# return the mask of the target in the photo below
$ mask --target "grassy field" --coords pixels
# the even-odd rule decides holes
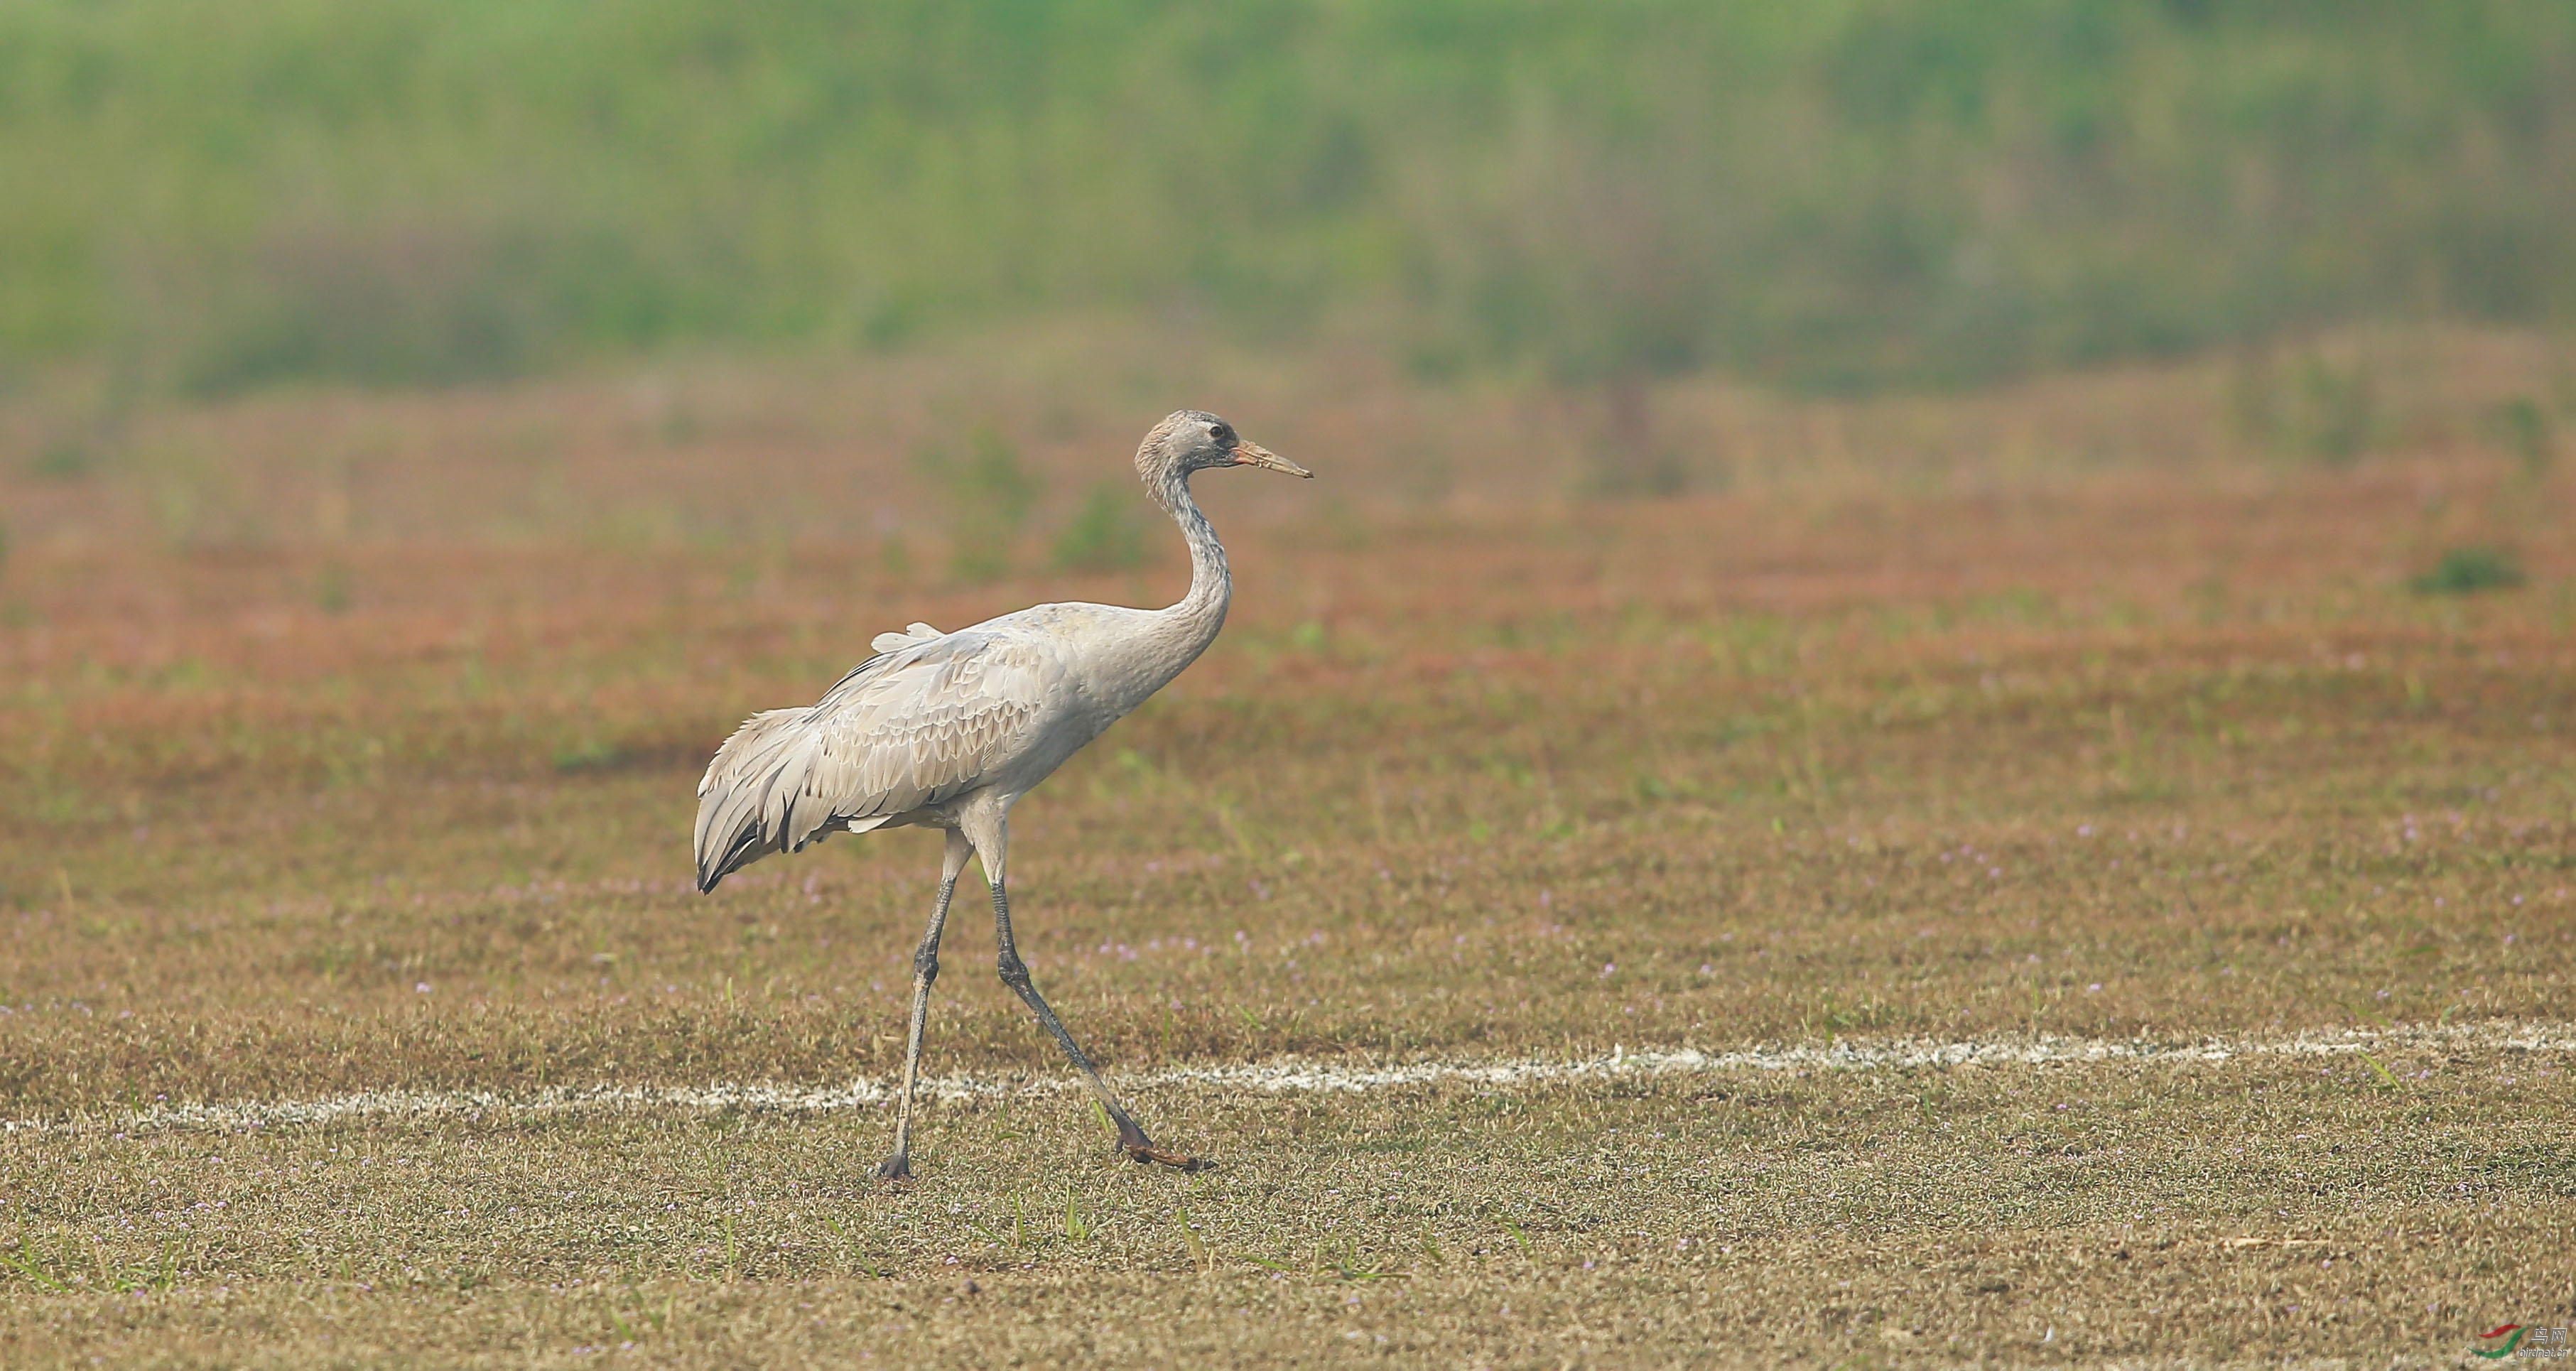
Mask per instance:
[[[55,459],[41,412],[0,413],[13,548],[0,572],[0,1093],[0,1360],[15,1365],[961,1364],[1389,1361],[1392,1365],[2458,1363],[2487,1327],[2567,1324],[2572,1198],[2576,575],[2557,353],[2526,339],[2459,338],[2080,377],[1957,399],[1795,403],[1679,380],[1650,398],[1688,494],[1655,502],[1587,502],[1599,417],[1501,391],[1418,391],[1356,363],[1092,359],[1042,339],[955,359],[605,377],[425,398],[311,391],[159,415],[95,465]],[[691,894],[686,846],[696,769],[744,712],[812,698],[883,629],[1072,596],[1161,603],[1183,579],[1175,538],[1142,522],[1144,562],[1074,555],[1093,483],[1124,480],[1135,432],[1179,400],[1214,405],[1321,480],[1205,479],[1239,582],[1234,619],[1210,656],[1021,806],[1014,893],[1035,976],[1164,1142],[1222,1163],[1190,1178],[1125,1165],[961,918],[935,1004],[914,1186],[871,1183],[892,1125],[877,1085],[899,1064],[908,961],[938,865],[922,833],[839,841]],[[2377,377],[2356,449],[2315,440],[2319,365]],[[2467,595],[2416,587],[2463,547],[2495,548],[2522,581]],[[1031,500],[1000,562],[955,555],[997,488]]]

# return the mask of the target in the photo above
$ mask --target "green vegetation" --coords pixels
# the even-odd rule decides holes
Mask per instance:
[[[2393,313],[2556,320],[2576,304],[2576,9],[2532,0],[2349,4],[2272,0],[1861,0],[1835,4],[1155,4],[1126,0],[720,5],[691,0],[534,4],[486,0],[162,0],[124,5],[21,0],[0,19],[0,361],[111,361],[123,393],[226,390],[312,375],[401,384],[511,374],[594,353],[680,345],[877,347],[1003,315],[1180,307],[1271,330],[1352,329],[1432,375],[1507,366],[1578,380],[1718,364],[1805,386],[1949,383]]]
[[[1126,482],[1102,481],[1089,486],[1081,505],[1055,542],[1055,560],[1060,569],[1072,571],[1124,570],[1142,565],[1146,559],[1145,532],[1136,513],[1134,494]]]
[[[1011,551],[1043,492],[1043,482],[1023,464],[1018,448],[990,427],[979,427],[968,436],[968,450],[962,459],[940,446],[925,447],[916,454],[916,467],[948,497],[951,508],[952,575],[962,583],[980,583],[998,579],[1012,570]]]
[[[2510,588],[2523,584],[2525,576],[2517,561],[2509,551],[2487,546],[2467,546],[2446,551],[2434,568],[2411,582],[2413,589],[2422,594],[2469,594],[2491,589]]]
[[[2499,440],[2521,460],[2527,474],[2536,479],[2545,474],[2554,457],[2553,426],[2549,413],[2539,402],[2529,396],[2516,396],[2497,405],[2491,413],[2488,426],[2490,435]]]

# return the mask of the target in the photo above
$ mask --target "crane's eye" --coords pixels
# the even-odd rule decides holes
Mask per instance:
[[[1211,438],[1220,445],[1230,447],[1234,445],[1235,439],[1230,429],[1224,426],[1218,426],[1211,429]]]

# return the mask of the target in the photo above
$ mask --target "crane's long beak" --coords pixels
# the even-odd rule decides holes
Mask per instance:
[[[1236,465],[1252,465],[1312,480],[1312,472],[1248,440],[1231,449]]]

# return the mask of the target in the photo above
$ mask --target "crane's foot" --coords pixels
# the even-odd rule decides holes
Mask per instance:
[[[910,1182],[913,1178],[909,1165],[907,1153],[899,1152],[875,1168],[874,1175],[876,1179],[886,1182]]]
[[[1135,1144],[1122,1144],[1122,1150],[1129,1159],[1140,1164],[1161,1164],[1171,1166],[1186,1173],[1196,1173],[1216,1168],[1217,1163],[1211,1160],[1185,1156],[1141,1141]]]
[[[1145,1133],[1123,1109],[1116,1109],[1111,1117],[1119,1132],[1118,1149],[1127,1158],[1140,1164],[1161,1163],[1190,1174],[1211,1169],[1217,1165],[1213,1161],[1185,1156],[1154,1145]]]

